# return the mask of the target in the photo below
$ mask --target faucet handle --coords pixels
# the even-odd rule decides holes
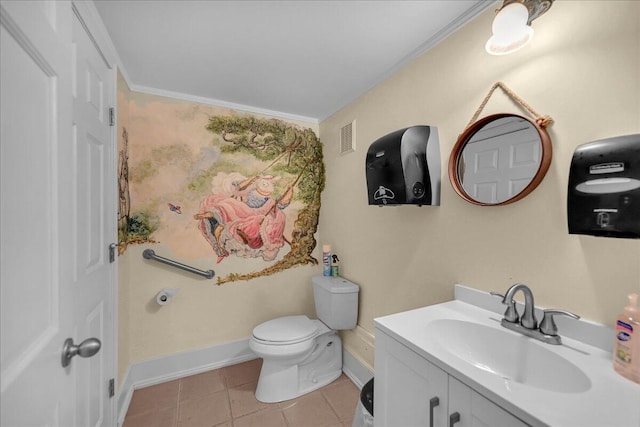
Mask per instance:
[[[554,320],[554,315],[562,315],[576,319],[581,317],[569,311],[553,309],[543,310],[544,315],[542,320],[540,324],[540,332],[546,335],[556,336],[558,333],[557,326]]]
[[[503,304],[508,305],[508,306],[504,314],[504,318],[505,320],[513,323],[517,323],[519,319],[518,313],[516,309],[515,302],[512,298],[511,301],[505,301],[505,295],[495,292],[490,292],[490,295],[501,298]]]

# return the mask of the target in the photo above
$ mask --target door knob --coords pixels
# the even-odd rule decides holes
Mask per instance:
[[[86,358],[94,356],[101,349],[101,342],[96,338],[90,338],[85,340],[78,345],[74,345],[73,338],[69,338],[64,341],[61,360],[62,367],[67,367],[70,363],[72,358],[77,355]]]

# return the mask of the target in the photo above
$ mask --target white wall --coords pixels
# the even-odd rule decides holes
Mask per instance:
[[[627,293],[640,290],[640,241],[568,235],[566,223],[566,202],[569,165],[575,146],[601,138],[640,132],[640,1],[572,1],[560,0],[532,25],[536,32],[532,45],[506,57],[493,57],[483,51],[495,12],[491,9],[348,106],[320,124],[320,136],[325,146],[328,185],[323,195],[320,222],[321,243],[330,243],[342,259],[341,274],[361,285],[359,329],[344,334],[346,348],[367,365],[373,366],[373,319],[382,315],[452,299],[454,283],[462,283],[485,290],[503,291],[519,280],[532,287],[538,305],[567,309],[592,320],[610,325],[625,303]],[[494,82],[502,81],[539,112],[556,120],[549,130],[554,150],[552,164],[544,181],[530,196],[514,204],[501,207],[477,207],[457,197],[448,180],[446,168],[451,148]],[[364,166],[368,144],[391,131],[417,124],[436,125],[439,130],[443,172],[441,207],[368,207]],[[340,127],[356,119],[356,153],[339,155]],[[498,90],[482,113],[510,112],[527,115]]]

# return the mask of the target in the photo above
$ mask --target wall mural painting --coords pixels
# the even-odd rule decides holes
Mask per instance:
[[[119,255],[124,253],[128,244],[137,243],[156,243],[150,236],[158,227],[157,221],[152,220],[147,212],[137,212],[131,215],[131,201],[129,187],[129,142],[128,133],[125,127],[123,127],[119,146],[118,161],[118,190],[119,198],[118,221],[118,249]]]
[[[219,284],[265,276],[299,265],[319,263],[311,254],[317,244],[314,235],[317,229],[321,193],[324,188],[325,174],[321,143],[313,131],[276,119],[261,119],[251,116],[210,116],[203,120],[203,126],[211,136],[205,146],[166,145],[152,149],[146,158],[132,159],[127,128],[122,128],[119,157],[119,253],[125,252],[128,244],[162,242],[174,248],[184,246],[187,239],[203,239],[209,246],[208,254],[199,254],[176,251],[178,255],[194,257],[211,257],[222,267],[228,258],[260,259],[267,265],[259,271],[227,274],[216,279]],[[177,167],[183,172],[175,174],[183,183],[168,189],[162,184],[168,180],[165,170]],[[151,193],[138,191],[139,202],[132,194],[137,186],[155,190]],[[155,237],[164,234],[165,238]]]

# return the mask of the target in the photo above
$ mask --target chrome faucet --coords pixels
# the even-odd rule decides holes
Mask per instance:
[[[524,312],[520,319],[520,324],[524,327],[530,329],[537,329],[537,319],[535,318],[534,309],[535,309],[533,293],[527,285],[521,283],[517,283],[510,287],[504,297],[502,303],[508,306],[513,300],[516,293],[521,290],[524,294],[525,300]]]
[[[553,315],[564,315],[578,320],[580,317],[567,311],[561,310],[543,310],[544,315],[540,325],[540,329],[538,329],[538,323],[534,313],[535,307],[533,293],[529,287],[521,283],[517,283],[510,287],[504,295],[492,292],[491,295],[502,298],[502,304],[508,306],[501,321],[501,325],[506,328],[550,344],[561,344],[561,338],[557,333],[557,327],[553,319]],[[519,317],[513,297],[520,289],[523,293],[525,298],[524,313]]]

